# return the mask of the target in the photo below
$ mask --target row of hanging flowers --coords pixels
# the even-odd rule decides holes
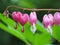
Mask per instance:
[[[23,33],[24,31],[24,25],[29,21],[31,26],[30,29],[34,35],[36,31],[36,25],[35,27],[37,20],[37,16],[36,12],[31,12],[29,16],[27,13],[24,13],[24,14],[18,11],[18,12],[14,11],[15,12],[12,12],[11,16],[12,14],[12,18],[15,22],[15,27],[14,25],[15,30],[17,27],[17,23],[20,23],[22,27],[21,31],[22,30]],[[43,20],[42,21],[44,26],[51,35],[52,35],[52,29],[51,28],[54,24],[59,25],[60,25],[60,12],[55,12],[54,15],[50,14],[46,14],[43,16]],[[7,10],[3,13],[3,14],[7,16],[8,18],[9,12]]]

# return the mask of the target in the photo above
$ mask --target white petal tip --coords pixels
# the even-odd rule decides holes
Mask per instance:
[[[51,35],[52,35],[52,31],[51,26],[48,26],[47,30],[50,34]]]
[[[36,27],[35,26],[31,26],[30,29],[33,34],[35,34],[36,30]]]

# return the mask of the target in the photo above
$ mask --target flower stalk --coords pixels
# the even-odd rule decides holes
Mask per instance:
[[[18,6],[12,5],[9,6],[5,9],[8,10],[8,9],[13,7],[19,9],[25,10],[36,11],[60,11],[60,9],[37,9],[33,8],[35,9],[31,8],[23,8]]]

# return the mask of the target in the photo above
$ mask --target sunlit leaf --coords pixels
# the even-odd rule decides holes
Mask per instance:
[[[40,45],[45,44],[47,44],[51,42],[51,40],[50,42],[51,38],[49,34],[40,22],[38,20],[36,26],[37,30],[35,34],[32,33],[30,29],[30,23],[29,22],[25,24],[24,28],[24,32],[21,31],[22,26],[21,25],[19,22],[18,25],[17,29],[14,29],[14,21],[12,19],[8,18],[5,18],[7,17],[2,15],[4,14],[0,14],[0,20],[1,20],[8,26],[5,26],[1,21],[0,26],[0,28],[4,29],[3,30],[13,35],[22,40],[26,43],[29,44],[29,43],[34,45],[38,44],[38,45],[42,44]],[[1,27],[1,26],[2,26],[3,27]]]
[[[53,37],[59,41],[60,41],[60,26],[55,25],[52,27],[53,31]]]

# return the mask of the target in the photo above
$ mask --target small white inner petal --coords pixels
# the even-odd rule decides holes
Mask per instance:
[[[7,17],[9,17],[9,14],[7,14]]]
[[[47,30],[52,36],[52,31],[51,26],[48,26]]]
[[[36,27],[34,23],[33,26],[30,27],[30,29],[34,35],[35,31],[36,33]]]

